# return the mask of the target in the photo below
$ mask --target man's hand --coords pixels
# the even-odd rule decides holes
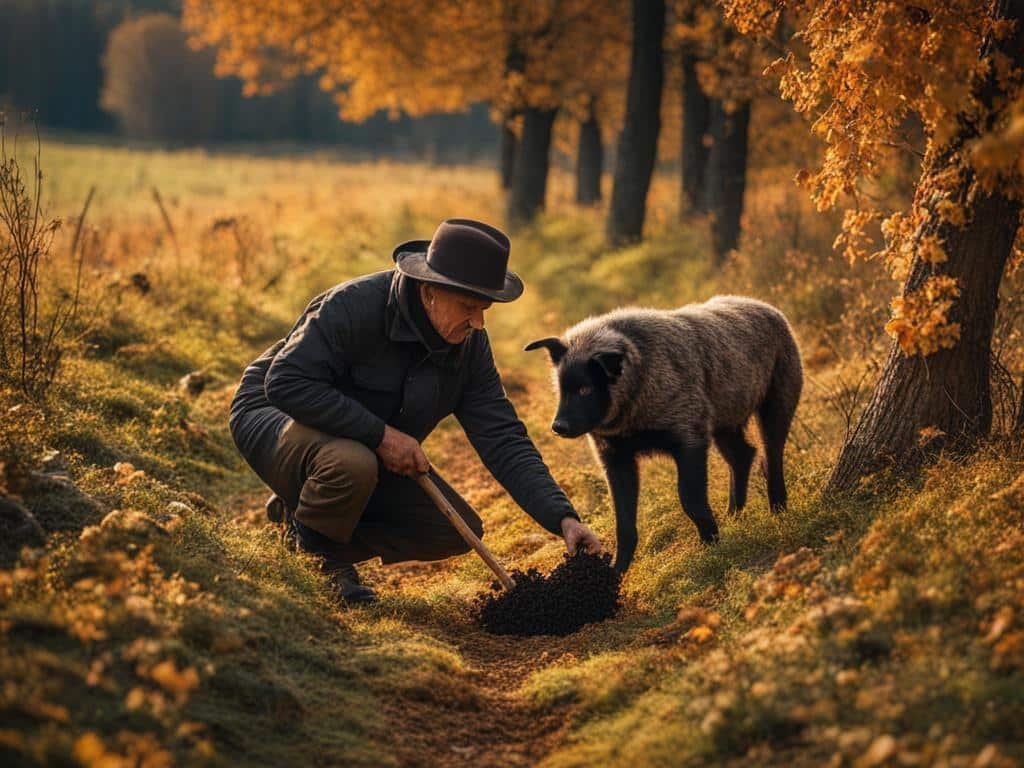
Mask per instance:
[[[569,555],[575,555],[580,546],[588,553],[595,554],[601,551],[602,547],[600,540],[588,527],[572,517],[564,517],[561,522],[562,533]]]
[[[399,475],[412,476],[426,473],[429,469],[429,462],[417,440],[409,435],[386,425],[382,442],[376,447],[376,452],[388,470]]]

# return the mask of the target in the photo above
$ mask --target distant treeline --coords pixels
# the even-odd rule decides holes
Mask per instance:
[[[212,52],[189,50],[179,24],[180,4],[169,0],[0,0],[0,110],[33,112],[42,127],[86,133],[120,133],[132,138],[177,143],[292,141],[344,145],[373,152],[410,154],[438,161],[466,161],[495,152],[499,133],[482,104],[464,114],[392,119],[381,113],[360,124],[340,121],[334,101],[319,89],[314,78],[303,78],[287,83],[270,95],[245,97],[239,80],[214,76]]]

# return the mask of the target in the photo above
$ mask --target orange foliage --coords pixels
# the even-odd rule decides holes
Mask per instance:
[[[218,73],[242,77],[250,94],[272,89],[274,85],[301,72],[319,73],[321,88],[334,94],[344,119],[362,120],[381,110],[412,115],[460,110],[475,102],[489,102],[499,114],[525,106],[588,109],[591,100],[601,95],[624,65],[628,52],[628,8],[612,0],[577,0],[512,2],[488,0],[470,2],[405,0],[383,4],[359,0],[333,0],[317,3],[282,0],[254,3],[243,0],[185,0],[183,17],[196,45],[216,45]]]
[[[867,256],[865,223],[882,219],[886,244],[879,253],[897,279],[905,278],[915,257],[936,266],[948,258],[940,239],[925,232],[926,225],[964,226],[968,220],[964,206],[978,190],[1020,199],[1024,194],[1024,76],[997,47],[1014,29],[1011,22],[999,17],[988,0],[922,0],[913,4],[859,0],[784,0],[726,0],[727,17],[744,33],[773,38],[781,21],[795,28],[793,49],[773,62],[766,71],[780,76],[780,93],[814,121],[812,130],[825,144],[825,156],[816,171],[804,171],[797,181],[810,191],[820,211],[836,206],[844,196],[852,197],[855,213],[847,216],[837,244],[849,258]],[[893,302],[894,317],[887,327],[906,352],[926,354],[956,343],[958,328],[944,321],[957,289],[948,282],[932,282],[922,290]],[[881,177],[893,148],[908,148],[907,119],[919,121],[926,138],[923,169],[909,213],[880,210],[866,199],[863,182]]]

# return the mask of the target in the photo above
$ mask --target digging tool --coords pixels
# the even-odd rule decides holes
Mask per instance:
[[[417,481],[421,488],[427,493],[438,508],[449,520],[466,542],[471,545],[478,554],[496,575],[499,581],[506,590],[511,591],[515,586],[515,582],[486,546],[475,534],[429,476],[425,474],[417,476]]]

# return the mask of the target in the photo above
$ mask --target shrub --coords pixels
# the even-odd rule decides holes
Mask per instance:
[[[75,268],[75,283],[73,291],[64,290],[40,270],[51,263],[51,246],[59,221],[46,219],[42,209],[41,193],[40,144],[37,136],[32,178],[27,180],[17,156],[8,153],[4,116],[0,112],[0,382],[18,388],[28,397],[40,398],[56,377],[61,358],[68,342],[65,331],[78,313],[81,278],[81,256]]]
[[[188,46],[179,22],[168,14],[156,13],[126,19],[111,32],[103,62],[105,76],[100,105],[118,119],[125,134],[138,138],[191,142],[214,136],[216,127],[216,101],[217,85],[213,72],[213,61],[211,53],[193,51]]]

